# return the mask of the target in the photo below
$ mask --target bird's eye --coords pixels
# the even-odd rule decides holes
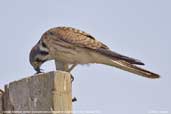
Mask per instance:
[[[54,35],[54,33],[50,31],[49,33],[50,35]]]
[[[45,56],[49,54],[47,51],[40,51],[40,54]]]

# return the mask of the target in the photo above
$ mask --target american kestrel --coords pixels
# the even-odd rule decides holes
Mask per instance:
[[[133,58],[122,55],[111,50],[110,50],[108,46],[97,40],[91,35],[87,33],[77,29],[69,27],[58,27],[50,29],[43,34],[38,42],[32,49],[30,53],[30,62],[34,69],[39,73],[41,72],[40,70],[40,66],[45,62],[49,60],[55,60],[57,70],[61,70],[70,72],[76,65],[83,64],[87,64],[94,63],[107,65],[121,69],[135,74],[149,78],[157,78],[161,77],[157,74],[139,67],[136,65],[145,65],[141,61]],[[71,67],[70,68],[67,66],[71,65]]]

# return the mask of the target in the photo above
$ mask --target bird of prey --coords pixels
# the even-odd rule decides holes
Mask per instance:
[[[74,67],[80,64],[87,64],[94,63],[107,65],[121,69],[135,74],[149,78],[157,78],[161,77],[157,74],[142,68],[137,65],[144,65],[144,63],[137,59],[132,58],[115,52],[109,49],[109,47],[97,40],[91,35],[83,31],[70,27],[56,27],[50,29],[43,34],[38,42],[32,49],[30,53],[30,62],[34,69],[39,73],[41,72],[40,67],[43,63],[49,60],[55,60],[57,70],[61,70],[70,72]]]

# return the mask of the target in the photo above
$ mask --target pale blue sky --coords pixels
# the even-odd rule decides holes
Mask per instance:
[[[0,30],[1,38],[0,47],[1,51],[0,64],[1,62],[0,71],[1,74],[0,79],[0,87],[3,88],[3,85],[15,80],[17,80],[34,74],[35,73],[28,61],[29,52],[32,47],[40,38],[43,33],[50,28],[58,26],[69,26],[81,29],[91,34],[101,41],[108,45],[114,51],[142,60],[147,65],[144,67],[161,74],[162,78],[157,80],[152,80],[148,79],[110,67],[101,65],[79,66],[72,72],[75,77],[75,80],[73,86],[73,96],[78,97],[78,102],[74,103],[74,110],[99,110],[103,114],[150,114],[150,111],[167,111],[171,114],[171,59],[171,1],[169,0],[90,0],[83,1],[79,0],[5,0],[0,0]],[[54,70],[53,62],[49,62],[43,65],[46,72]]]

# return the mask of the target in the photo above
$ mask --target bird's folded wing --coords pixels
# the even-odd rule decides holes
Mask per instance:
[[[112,51],[108,49],[104,49],[100,48],[96,50],[98,51],[97,52],[101,53],[101,54],[106,56],[114,60],[123,60],[129,63],[134,64],[140,65],[144,65],[144,63],[137,59],[132,58],[118,53]]]
[[[50,38],[49,36],[49,40],[53,40],[53,42],[57,41],[58,42],[64,43],[64,42],[72,45],[75,46],[86,48],[92,49],[96,49],[101,48],[108,49],[108,47],[104,44],[99,41],[98,41],[93,37],[87,33],[84,32],[77,29],[72,28],[68,27],[56,27],[58,28],[53,28],[46,32],[45,35],[50,36],[52,37]]]
[[[44,35],[46,39],[43,40],[49,40],[50,43],[47,43],[52,45],[50,46],[54,46],[57,49],[60,45],[60,47],[69,48],[73,48],[78,47],[90,49],[90,51],[94,51],[108,57],[113,59],[114,60],[123,60],[128,62],[132,64],[145,65],[142,62],[136,59],[122,55],[118,53],[111,51],[106,45],[99,41],[94,38],[94,37],[87,33],[79,30],[77,29],[72,28],[68,27],[56,27],[58,28],[53,28],[47,31]]]

